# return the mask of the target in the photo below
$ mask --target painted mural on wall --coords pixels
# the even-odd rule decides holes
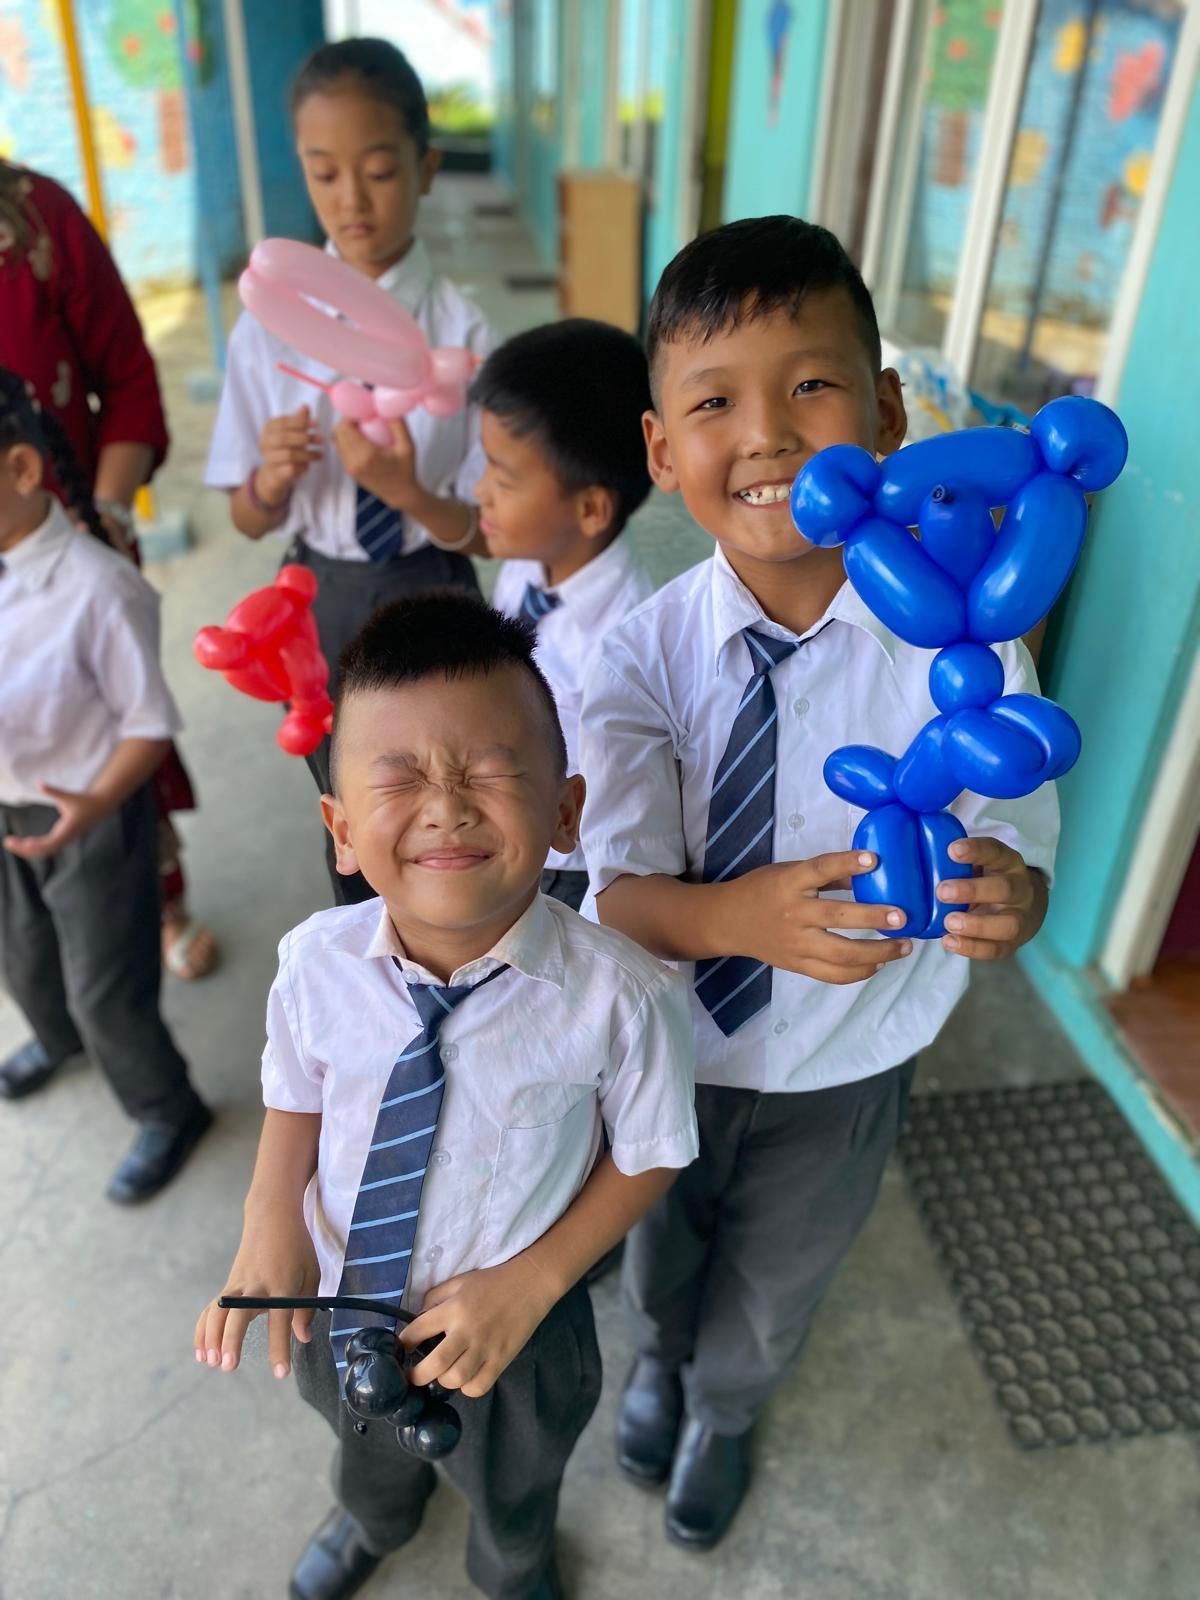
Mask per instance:
[[[189,143],[183,72],[173,0],[97,0],[76,10],[101,165],[113,251],[127,280],[135,284],[186,278],[193,272],[197,207],[195,170]],[[0,152],[54,176],[87,203],[57,14],[53,0],[0,0]],[[185,0],[191,54],[201,81],[210,70],[211,52],[207,44],[207,0]]]
[[[1047,257],[1038,310],[1040,314],[1087,327],[1107,326],[1149,171],[1151,153],[1180,24],[1181,0],[1099,0],[1091,29],[1084,0],[1042,0],[993,268],[988,305],[995,310],[1027,317],[1043,251]],[[1002,7],[985,7],[974,0],[945,0],[935,12],[920,168],[904,281],[907,292],[949,296],[955,287],[974,170],[979,159],[986,100]],[[1074,133],[1070,136],[1071,103],[1077,98]]]

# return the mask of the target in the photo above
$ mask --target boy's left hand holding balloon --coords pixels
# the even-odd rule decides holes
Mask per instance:
[[[1036,935],[1044,920],[1048,903],[1048,884],[1039,869],[1029,867],[1019,853],[995,838],[973,837],[952,842],[948,850],[953,859],[973,865],[975,877],[944,881],[937,892],[940,900],[966,904],[968,910],[948,915],[942,944],[948,950],[975,960],[1003,960]]]

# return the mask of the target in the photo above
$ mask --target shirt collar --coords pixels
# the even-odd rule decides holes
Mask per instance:
[[[522,915],[485,955],[467,964],[451,975],[450,984],[476,983],[499,965],[507,965],[528,977],[547,982],[561,989],[565,982],[565,964],[559,925],[539,893]],[[365,959],[396,959],[408,981],[437,984],[442,981],[407,957],[402,942],[392,922],[386,904],[380,899],[374,922],[360,920],[349,923],[332,937],[329,947]]]
[[[564,603],[574,608],[584,606],[599,600],[601,591],[618,583],[628,568],[631,556],[623,534],[619,534],[605,549],[560,583],[545,586]]]
[[[77,536],[77,531],[57,498],[51,494],[48,514],[37,530],[0,556],[5,577],[16,577],[27,590],[43,588],[50,580],[71,539]]]
[[[720,676],[728,644],[747,627],[754,627],[771,636],[784,639],[795,638],[787,629],[767,618],[755,597],[734,571],[723,550],[718,547],[712,558],[711,588],[716,670]],[[849,582],[844,581],[823,616],[801,637],[802,641],[812,637],[831,621],[841,621],[860,629],[874,638],[894,665],[897,637],[866,607]]]
[[[376,279],[375,283],[415,317],[433,282],[433,268],[426,248],[420,239],[414,239],[405,255]],[[328,253],[336,257],[339,253],[331,240],[327,240],[325,248]]]

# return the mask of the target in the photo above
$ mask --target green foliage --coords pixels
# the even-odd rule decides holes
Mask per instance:
[[[429,106],[431,122],[435,131],[462,136],[488,134],[494,126],[494,112],[480,102],[476,87],[466,82],[451,84],[433,91],[429,95]]]

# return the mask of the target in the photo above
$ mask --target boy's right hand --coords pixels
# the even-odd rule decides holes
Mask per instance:
[[[805,861],[776,863],[755,869],[728,884],[729,908],[733,915],[732,945],[739,953],[822,982],[843,985],[864,981],[886,964],[911,954],[910,940],[842,937],[834,929],[896,932],[906,920],[899,908],[819,898],[821,889],[845,888],[852,877],[874,870],[878,858],[869,852],[831,852]]]
[[[282,507],[295,483],[315,460],[320,459],[324,454],[320,432],[313,424],[308,405],[301,405],[293,414],[271,418],[266,424],[259,439],[261,463],[256,470],[254,487],[260,499],[269,506]]]
[[[278,1218],[248,1225],[221,1295],[296,1297],[315,1296],[321,1276],[312,1242],[302,1216],[281,1224]],[[237,1368],[249,1324],[263,1312],[220,1308],[215,1298],[201,1313],[195,1329],[195,1359],[229,1373]],[[313,1310],[273,1310],[268,1312],[268,1356],[276,1378],[286,1378],[290,1369],[289,1327],[301,1343],[309,1342]]]

